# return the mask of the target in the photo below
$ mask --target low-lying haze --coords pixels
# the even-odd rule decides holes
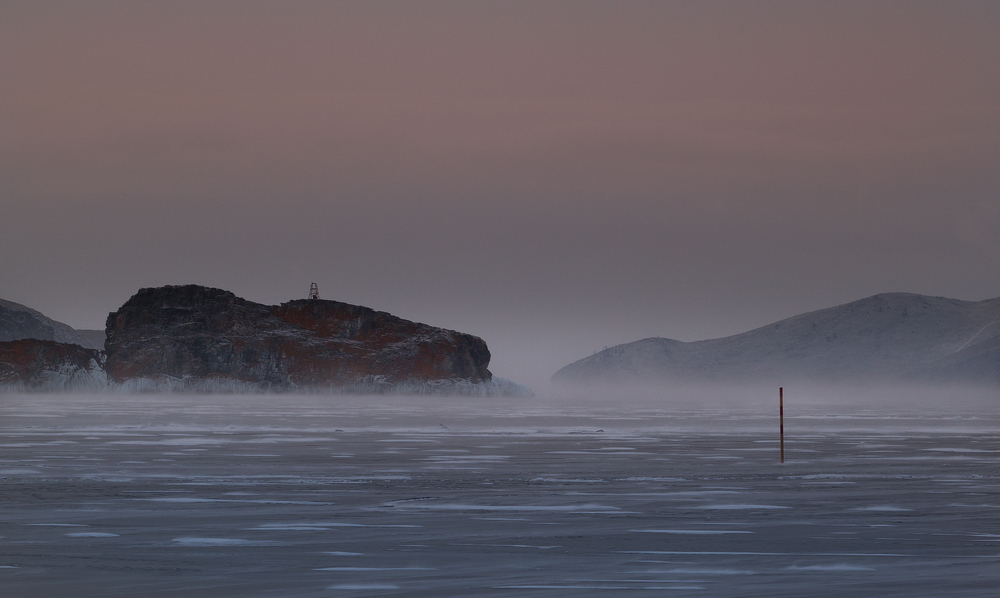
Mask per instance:
[[[994,2],[573,2],[288,2],[4,3],[0,10],[0,194],[0,295],[78,328],[103,328],[105,318],[140,287],[192,283],[210,285],[265,304],[303,297],[314,280],[323,296],[482,336],[490,344],[495,374],[542,388],[556,369],[606,346],[655,335],[691,340],[734,334],[788,316],[890,290],[978,300],[1000,295],[1000,78],[1000,8]]]

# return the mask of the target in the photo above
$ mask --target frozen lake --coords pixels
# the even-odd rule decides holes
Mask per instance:
[[[997,409],[899,412],[855,409],[835,414],[820,406],[787,409],[787,463],[779,465],[775,412],[757,409],[627,407],[619,397],[577,404],[521,399],[286,397],[92,396],[0,395],[0,587],[5,597],[86,596],[269,597],[355,596],[498,597],[572,596],[827,597],[990,597],[1000,593],[1000,419]]]

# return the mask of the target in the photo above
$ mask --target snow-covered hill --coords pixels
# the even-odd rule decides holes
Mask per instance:
[[[103,350],[103,340],[98,344],[64,323],[58,322],[33,309],[20,304],[0,299],[0,342],[24,339],[32,339],[45,340],[78,345],[88,348]]]
[[[782,382],[796,379],[827,382],[938,381],[1000,384],[1000,298],[975,302],[905,293],[885,293],[846,304],[792,317],[748,332],[724,338],[692,342],[684,342],[663,338],[650,338],[612,347],[562,368],[553,377],[554,383],[595,382]]]

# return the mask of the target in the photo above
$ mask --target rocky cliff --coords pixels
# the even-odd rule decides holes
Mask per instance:
[[[955,382],[994,385],[1000,384],[1000,299],[974,302],[904,293],[888,293],[793,317],[735,336],[689,343],[663,338],[650,338],[610,348],[564,367],[553,376],[553,382],[644,382],[765,382],[779,384],[793,380],[825,382]]]
[[[491,356],[485,342],[478,337],[409,321],[361,306],[316,299],[291,301],[274,307],[245,300],[227,291],[193,285],[142,289],[107,318],[107,373],[113,382],[182,380],[274,390],[325,387],[367,392],[406,391],[449,386],[479,394],[524,394],[520,390],[508,392],[497,386],[493,392],[476,392],[496,382],[487,368]]]
[[[103,368],[104,355],[99,351],[76,345],[36,339],[22,339],[0,343],[0,388],[11,390],[44,390],[48,391],[71,390],[105,390],[107,381]]]

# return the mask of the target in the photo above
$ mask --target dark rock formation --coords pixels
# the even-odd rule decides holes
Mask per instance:
[[[763,382],[779,384],[793,380],[824,382],[955,382],[994,385],[1000,384],[1000,298],[974,302],[904,293],[888,293],[793,317],[736,336],[688,343],[664,338],[649,338],[607,349],[562,368],[553,377],[554,382],[590,383],[595,382]]]
[[[13,341],[0,342],[0,387],[9,389],[42,390],[103,390],[106,385],[106,378],[102,366],[104,359],[103,353],[76,345],[36,339],[22,339]]]
[[[0,299],[0,341],[9,341],[30,338],[75,344],[90,348],[103,349],[103,343],[99,346],[93,346],[91,341],[66,324],[52,320],[39,312],[20,304]]]
[[[227,291],[193,285],[142,289],[107,318],[107,373],[114,382],[163,377],[223,382],[232,381],[275,390],[314,387],[357,387],[362,390],[397,389],[416,384],[433,384],[448,381],[476,384],[491,382],[492,376],[487,367],[491,356],[485,342],[477,337],[413,322],[364,307],[317,299],[292,301],[274,307],[247,301]]]

